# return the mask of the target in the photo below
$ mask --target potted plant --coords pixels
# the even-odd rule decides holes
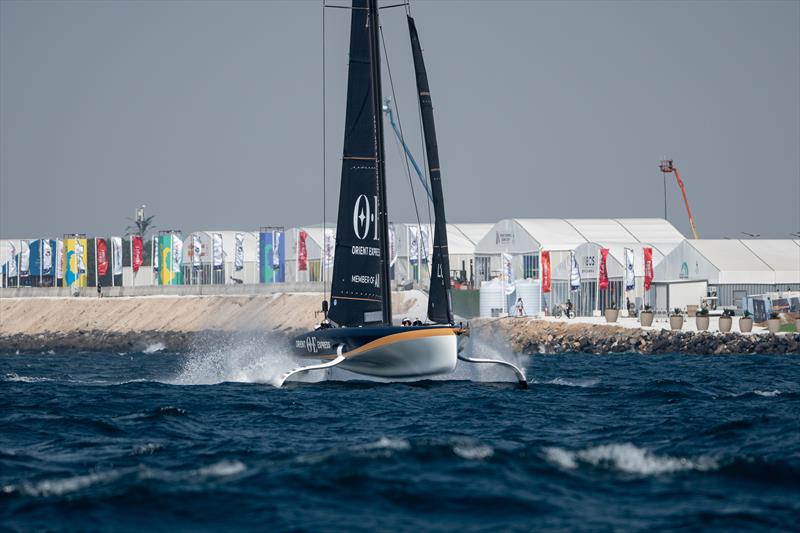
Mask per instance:
[[[671,330],[678,330],[682,329],[684,319],[683,314],[680,308],[675,308],[669,318]]]
[[[781,323],[779,313],[775,312],[771,312],[769,320],[767,322],[767,327],[771,333],[777,333],[780,331]]]
[[[619,311],[616,306],[613,300],[610,305],[606,308],[604,312],[605,318],[607,323],[613,323],[617,322]]]
[[[753,320],[750,312],[751,311],[745,310],[742,317],[740,317],[739,322],[739,328],[740,332],[744,333],[748,333],[752,331],[753,324]]]
[[[639,317],[641,326],[648,327],[652,326],[653,320],[654,318],[654,314],[650,305],[645,305],[643,311],[641,312]]]
[[[732,327],[732,318],[734,315],[734,311],[729,309],[725,309],[722,315],[719,320],[719,331],[723,333],[727,333],[731,331]]]
[[[709,312],[707,307],[702,307],[697,310],[695,317],[696,325],[698,331],[707,331],[709,327],[710,320],[709,316]]]

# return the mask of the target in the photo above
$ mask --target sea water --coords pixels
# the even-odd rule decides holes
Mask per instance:
[[[524,359],[531,384],[529,391],[516,389],[511,374],[456,375],[454,379],[408,383],[335,381],[336,375],[322,374],[317,383],[293,383],[279,390],[268,383],[294,364],[255,345],[186,355],[163,353],[0,354],[0,530],[54,530],[179,531],[184,530],[429,531],[694,529],[699,530],[796,530],[800,513],[800,358],[789,356],[734,356],[546,355]]]

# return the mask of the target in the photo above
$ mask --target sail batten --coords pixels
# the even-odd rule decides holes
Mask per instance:
[[[380,104],[381,100],[377,0],[353,0],[352,7],[346,114],[334,264],[331,285],[331,306],[328,318],[340,326],[357,326],[391,322],[390,302],[388,288],[386,209],[383,137]]]
[[[441,181],[441,174],[430,90],[419,38],[413,18],[408,16],[408,23],[420,106],[431,189],[435,220],[430,288],[428,306],[428,317],[432,322],[448,324],[453,322],[452,306],[450,298],[450,273],[443,191]]]

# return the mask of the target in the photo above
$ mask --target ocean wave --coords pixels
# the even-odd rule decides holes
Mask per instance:
[[[146,354],[150,354],[162,351],[164,351],[166,348],[165,344],[161,342],[157,342],[149,345],[141,351]]]
[[[452,447],[453,452],[460,457],[469,460],[480,460],[488,458],[494,455],[494,449],[490,446],[482,444],[473,445],[467,444],[457,444]]]
[[[695,459],[658,455],[644,448],[640,448],[630,443],[622,444],[605,444],[576,451],[572,451],[557,447],[547,447],[543,449],[546,459],[562,469],[576,469],[582,464],[587,464],[595,467],[604,468],[629,474],[644,475],[658,475],[690,470],[701,471],[709,471],[719,469],[716,461],[708,457],[702,456]]]
[[[0,492],[7,494],[18,494],[37,497],[62,496],[67,494],[85,490],[96,485],[110,483],[117,480],[131,470],[111,470],[104,472],[99,472],[60,478],[47,479],[34,483],[25,482],[19,485],[7,485],[0,488]]]
[[[31,376],[21,376],[15,373],[6,373],[2,379],[2,381],[13,382],[33,383],[46,382],[51,382],[56,380],[51,378]]]
[[[0,487],[0,494],[17,495],[36,497],[58,497],[88,490],[100,485],[111,485],[123,479],[133,479],[138,482],[155,479],[167,482],[182,482],[199,483],[212,479],[227,478],[244,472],[248,469],[245,464],[237,460],[223,460],[212,464],[195,469],[180,471],[173,471],[147,468],[142,466],[76,475],[43,480],[36,482],[24,482],[16,485],[12,484]]]
[[[773,397],[777,396],[781,394],[781,390],[773,389],[775,390],[767,391],[759,390],[755,390],[752,392],[756,395],[764,397]]]
[[[600,383],[600,379],[566,379],[558,377],[545,382],[539,382],[535,381],[532,383],[538,384],[555,385],[571,387],[588,388],[594,387]]]

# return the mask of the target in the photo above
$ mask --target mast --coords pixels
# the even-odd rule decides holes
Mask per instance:
[[[382,108],[383,103],[380,55],[380,34],[379,12],[377,0],[368,0],[368,22],[371,46],[370,45],[372,100],[372,106],[375,136],[376,166],[376,177],[379,196],[378,211],[376,215],[380,234],[379,246],[380,250],[380,274],[383,305],[383,324],[391,325],[392,321],[390,269],[387,196],[386,189],[385,154]]]
[[[384,143],[381,110],[380,42],[377,0],[352,0],[347,100],[335,254],[331,285],[332,304],[328,317],[339,326],[359,326],[369,324],[391,324],[391,298],[389,278],[388,227],[386,212],[386,191]]]
[[[439,159],[432,104],[426,70],[418,35],[413,18],[408,15],[408,22],[424,135],[435,220],[431,276],[428,306],[428,317],[432,322],[448,324],[453,323],[452,307],[450,293],[450,271],[443,192],[441,178]]]

